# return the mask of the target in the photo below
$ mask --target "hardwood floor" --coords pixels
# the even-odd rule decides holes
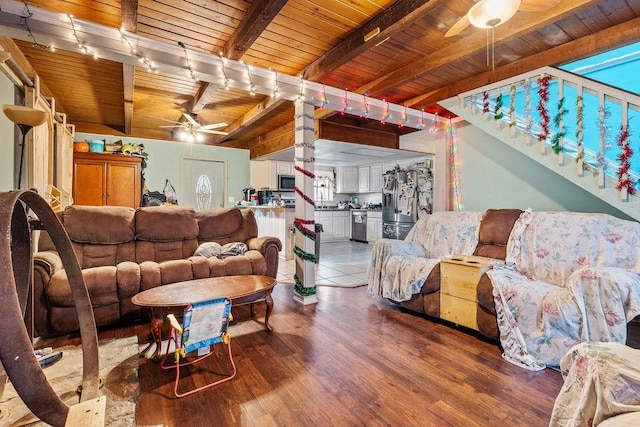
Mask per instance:
[[[549,369],[539,372],[527,371],[504,361],[497,345],[443,323],[404,312],[382,299],[369,297],[365,288],[318,287],[318,305],[301,306],[292,300],[293,286],[278,284],[273,292],[275,303],[271,321],[274,331],[270,334],[250,318],[247,307],[236,307],[234,315],[236,319],[231,343],[239,374],[232,381],[182,399],[172,398],[173,373],[160,370],[157,362],[141,359],[139,375],[142,393],[136,415],[137,425],[144,426],[420,426],[543,426],[548,424],[555,397],[563,384],[560,373]],[[193,368],[187,381],[201,382],[210,376],[206,369],[221,373],[227,366],[220,346],[219,351],[200,367]],[[139,324],[100,332],[101,337],[119,337],[137,334],[142,343],[147,340],[148,324]],[[259,308],[257,319],[261,319],[265,312]]]

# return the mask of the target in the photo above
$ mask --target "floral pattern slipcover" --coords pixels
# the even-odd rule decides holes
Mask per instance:
[[[640,351],[618,343],[585,342],[574,346],[561,360],[560,367],[565,382],[555,402],[549,427],[588,427],[609,424],[601,422],[609,419],[612,425],[640,425]]]
[[[506,267],[496,267],[487,273],[492,281],[500,337],[505,359],[528,369],[537,370],[559,365],[560,361],[575,344],[587,341],[607,341],[624,343],[626,339],[626,323],[640,313],[640,278],[638,271],[640,244],[640,224],[604,214],[568,212],[536,212],[526,211],[515,224],[508,242]]]
[[[418,293],[431,270],[440,260],[456,254],[472,255],[478,243],[479,226],[484,212],[466,211],[445,211],[423,216],[417,222],[403,241],[392,239],[378,239],[374,245],[371,259],[367,274],[369,294],[373,296],[382,296],[398,302],[410,300],[413,294]]]

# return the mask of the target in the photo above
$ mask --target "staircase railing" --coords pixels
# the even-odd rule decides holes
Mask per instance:
[[[523,138],[523,143],[529,146],[538,145],[540,155],[556,155],[558,166],[567,166],[570,158],[575,164],[574,172],[576,177],[584,177],[586,172],[594,176],[597,189],[613,186],[619,191],[619,200],[624,203],[630,201],[629,197],[636,194],[640,174],[631,168],[635,163],[640,168],[640,156],[633,156],[631,136],[635,128],[640,134],[640,96],[554,67],[544,67],[539,69],[458,95],[460,106],[463,110],[470,109],[473,114],[482,114],[485,122],[495,121],[497,129],[509,129],[510,138]]]

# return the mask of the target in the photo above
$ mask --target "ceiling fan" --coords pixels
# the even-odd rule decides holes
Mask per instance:
[[[174,125],[160,126],[158,127],[171,128],[178,128],[178,137],[182,140],[189,142],[199,141],[200,143],[204,138],[203,133],[223,135],[228,135],[228,132],[220,131],[215,129],[226,127],[228,124],[224,122],[216,123],[214,124],[202,125],[195,120],[189,113],[182,113],[186,121],[180,122],[176,121]]]
[[[468,12],[453,25],[444,36],[449,37],[456,35],[469,26],[472,25],[477,28],[488,29],[496,27],[502,24],[511,18],[518,10],[528,12],[539,12],[547,10],[558,4],[561,0],[479,0],[470,8]]]

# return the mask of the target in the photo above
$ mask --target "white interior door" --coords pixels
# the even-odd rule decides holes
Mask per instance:
[[[224,207],[227,191],[227,168],[226,161],[220,160],[210,160],[190,158],[182,158],[182,188],[181,195],[183,200],[179,201],[180,205],[191,207],[197,211],[220,207]]]

